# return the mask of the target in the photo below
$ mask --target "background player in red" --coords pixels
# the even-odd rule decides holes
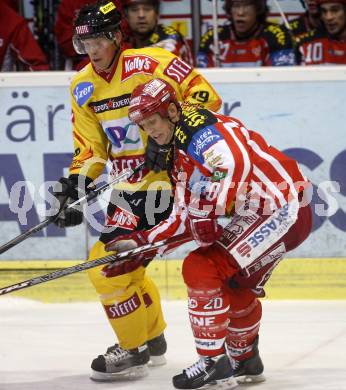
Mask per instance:
[[[158,23],[160,2],[159,0],[124,0],[125,15],[129,26],[129,34],[125,42],[132,48],[139,48],[151,46],[161,47],[171,52],[181,58],[186,62],[193,66],[193,60],[191,51],[189,45],[181,34],[171,26],[168,26]]]
[[[302,0],[301,2],[306,10],[303,14],[298,17],[294,19],[290,20],[289,24],[291,29],[291,33],[296,37],[298,37],[303,34],[307,33],[307,32],[319,27],[321,24],[321,22],[317,5],[316,0]],[[284,27],[284,25],[281,26]]]
[[[42,70],[49,70],[49,66],[46,58],[44,54],[29,28],[26,20],[6,4],[0,1],[0,71],[27,70],[35,71]]]
[[[313,65],[326,64],[341,65],[346,64],[346,0],[317,0],[318,7],[321,20],[322,26],[300,37],[299,44],[299,50],[302,57],[302,64],[307,65]]]
[[[259,297],[264,297],[264,286],[271,274],[286,252],[295,248],[307,238],[311,229],[311,211],[306,199],[306,188],[310,187],[295,161],[268,144],[261,135],[248,129],[237,119],[216,114],[206,109],[199,109],[190,105],[179,105],[174,90],[164,80],[157,79],[136,87],[130,99],[129,118],[140,126],[160,145],[172,145],[172,151],[170,176],[175,190],[175,200],[173,210],[169,218],[148,231],[132,233],[126,239],[110,241],[107,250],[135,247],[146,242],[152,243],[178,234],[190,235],[198,244],[198,249],[191,252],[184,260],[182,272],[188,292],[190,321],[199,358],[197,362],[173,378],[174,387],[181,389],[200,388],[206,384],[231,389],[237,386],[237,381],[256,382],[263,381],[263,366],[258,350],[258,336],[262,311]],[[122,265],[115,265],[105,267],[105,271],[109,276],[122,272]],[[224,229],[216,222],[219,216],[232,217],[230,222]]]
[[[267,22],[268,7],[265,0],[226,0],[224,7],[229,20],[229,23],[219,27],[218,32],[221,67],[275,66],[295,64],[295,57],[290,36],[287,30],[276,24]],[[215,66],[215,60],[213,30],[209,29],[202,37],[197,58],[197,67],[210,67]]]

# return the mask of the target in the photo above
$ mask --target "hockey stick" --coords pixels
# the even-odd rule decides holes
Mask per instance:
[[[292,29],[286,16],[283,10],[278,1],[279,0],[273,0],[275,5],[279,12],[282,20],[286,28],[289,32],[290,34],[292,33]]]
[[[62,269],[18,283],[0,289],[0,296],[26,288],[60,278],[65,276],[92,268],[112,262],[115,262],[120,265],[136,257],[136,255],[141,255],[149,252],[169,244],[183,244],[191,240],[191,237],[184,234],[179,235],[167,238],[169,239],[159,241],[153,244],[148,244],[126,251],[96,259],[80,264]]]
[[[110,182],[105,184],[94,190],[92,190],[86,195],[74,202],[68,205],[66,208],[69,209],[81,204],[91,201],[97,197],[112,186],[129,178],[133,175],[141,170],[145,165],[145,161],[137,166],[133,169],[129,168],[124,170],[122,173],[117,176]],[[41,222],[35,226],[29,229],[24,232],[0,247],[0,254],[4,253],[11,248],[22,242],[31,235],[40,231],[56,220],[63,211],[64,210],[64,206],[53,216],[51,216]]]
[[[215,65],[216,67],[220,67],[221,63],[220,58],[220,50],[218,32],[218,15],[217,10],[218,4],[217,0],[212,0],[213,12],[213,41],[214,45]]]

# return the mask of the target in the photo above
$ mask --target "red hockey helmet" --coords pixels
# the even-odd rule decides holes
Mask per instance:
[[[158,78],[137,86],[132,93],[129,104],[128,115],[132,122],[138,124],[144,119],[158,112],[162,118],[167,117],[167,113],[168,107],[171,102],[178,105],[175,91],[170,84],[162,79]]]

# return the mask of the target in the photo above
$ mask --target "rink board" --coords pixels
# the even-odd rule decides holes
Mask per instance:
[[[339,300],[346,299],[346,258],[297,259],[287,259],[279,264],[267,284],[266,291],[266,299],[272,300],[285,299],[302,300],[300,299],[314,300],[335,299]],[[17,292],[7,296],[19,296],[46,302],[61,302],[94,301],[98,299],[96,294],[88,279],[86,272],[80,272],[75,274]],[[82,262],[70,261],[11,261],[1,263],[0,278],[0,287],[5,286],[51,272],[56,269],[72,266]],[[182,280],[181,271],[182,260],[154,261],[148,268],[148,273],[158,285],[162,298],[171,300],[186,299],[186,289]]]
[[[296,159],[315,187],[312,202],[314,231],[309,239],[287,256],[294,258],[337,258],[346,257],[346,155],[345,139],[346,107],[345,91],[346,87],[346,66],[324,67],[267,67],[251,69],[207,69],[202,72],[221,95],[223,100],[222,113],[240,118],[247,127],[261,132],[269,142]],[[39,223],[46,216],[45,191],[44,183],[53,182],[67,172],[73,150],[70,117],[71,111],[68,87],[73,73],[60,72],[39,72],[32,74],[25,73],[1,74],[0,81],[0,232],[2,244]],[[53,225],[0,256],[0,265],[3,260],[32,260],[69,259],[84,260],[102,228],[107,199],[105,193],[103,198],[88,208],[87,217],[94,229],[86,224],[65,230],[59,229]],[[172,255],[176,258],[184,258],[184,253],[179,249]],[[23,202],[19,202],[20,188],[25,194]]]

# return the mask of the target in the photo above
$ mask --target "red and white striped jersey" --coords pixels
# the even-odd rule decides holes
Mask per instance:
[[[148,240],[152,242],[185,232],[188,211],[192,206],[196,216],[196,207],[200,217],[226,216],[235,212],[239,213],[242,208],[253,207],[255,203],[262,213],[270,214],[275,210],[282,207],[293,199],[298,199],[298,194],[309,184],[299,169],[297,162],[267,143],[259,133],[249,130],[237,119],[213,113],[205,109],[188,106],[183,108],[181,119],[176,126],[174,140],[175,144],[174,161],[171,176],[175,191],[175,199],[173,211],[169,218],[152,229],[148,233]]]

